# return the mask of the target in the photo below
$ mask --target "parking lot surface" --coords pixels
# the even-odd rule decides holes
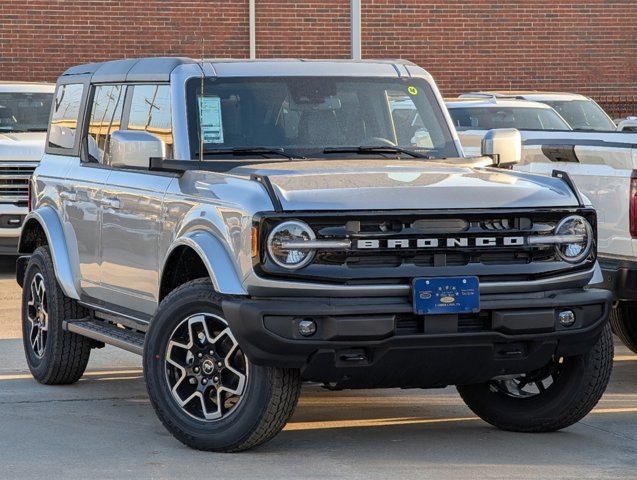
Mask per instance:
[[[109,347],[94,352],[83,380],[72,386],[45,386],[37,384],[29,374],[22,352],[19,305],[21,292],[14,279],[13,259],[0,258],[0,445],[0,478],[96,479],[107,478],[364,479],[492,479],[596,479],[637,478],[637,357],[617,342],[614,372],[609,388],[596,409],[581,422],[563,431],[549,434],[520,434],[500,431],[479,420],[463,403],[453,388],[434,390],[391,390],[330,392],[312,384],[304,387],[296,413],[284,431],[264,446],[244,453],[220,454],[195,451],[180,444],[163,428],[149,404],[144,385],[140,357]]]

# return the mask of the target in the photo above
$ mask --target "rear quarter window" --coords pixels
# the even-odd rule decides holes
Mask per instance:
[[[53,102],[51,120],[49,128],[48,146],[55,149],[68,150],[72,150],[77,149],[77,131],[84,91],[84,84],[64,84],[57,87]]]

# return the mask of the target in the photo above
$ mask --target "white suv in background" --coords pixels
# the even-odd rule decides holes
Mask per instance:
[[[17,245],[23,221],[27,211],[27,196],[28,182],[43,153],[47,127],[54,89],[54,84],[36,83],[0,82],[0,255],[17,254]]]
[[[547,104],[559,113],[569,124],[574,130],[617,131],[617,126],[604,110],[592,99],[586,96],[574,93],[531,91],[479,91],[460,95],[460,98],[487,98],[491,97],[527,100]]]

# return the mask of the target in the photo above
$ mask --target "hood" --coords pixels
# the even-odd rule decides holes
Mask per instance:
[[[39,161],[43,155],[45,143],[46,132],[0,132],[0,161]]]
[[[449,165],[438,161],[397,161],[353,160],[333,161],[319,161],[265,164],[238,168],[232,174],[267,176],[284,210],[359,210],[505,208],[571,207],[578,206],[576,197],[561,179],[490,168],[473,168]]]

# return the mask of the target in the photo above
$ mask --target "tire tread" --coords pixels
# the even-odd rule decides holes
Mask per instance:
[[[557,412],[540,421],[531,417],[532,412],[526,412],[521,405],[517,416],[507,412],[501,412],[489,405],[489,400],[484,395],[484,389],[481,394],[478,386],[458,386],[458,391],[469,408],[477,415],[485,421],[503,430],[532,433],[550,432],[559,430],[570,426],[584,418],[595,406],[603,395],[611,375],[613,363],[613,341],[610,326],[606,324],[597,342],[591,351],[586,355],[590,363],[589,374],[572,404],[565,406],[561,412]],[[516,399],[515,401],[522,402],[535,399]]]
[[[88,338],[62,329],[62,320],[79,318],[86,315],[86,311],[75,300],[65,296],[54,275],[55,271],[48,246],[41,246],[33,254],[41,259],[44,268],[43,275],[52,276],[49,280],[54,284],[54,289],[49,296],[50,324],[49,328],[58,329],[54,335],[50,333],[47,339],[47,348],[52,348],[48,360],[48,365],[44,372],[38,374],[29,366],[37,381],[42,384],[53,385],[71,384],[77,382],[83,374],[88,363],[93,342]]]

